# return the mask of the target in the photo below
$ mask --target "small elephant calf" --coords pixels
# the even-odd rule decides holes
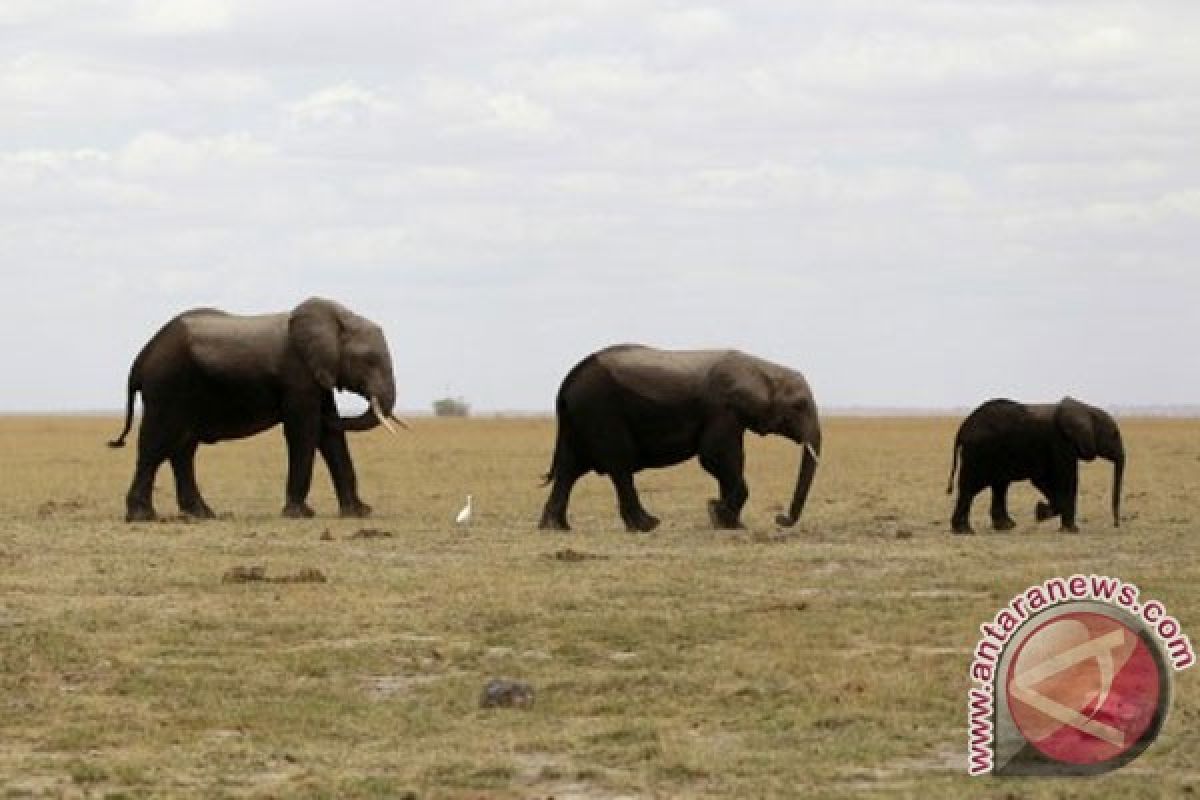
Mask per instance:
[[[1125,452],[1119,427],[1109,413],[1066,396],[1057,404],[1026,405],[1006,399],[993,399],[981,405],[966,418],[956,434],[948,494],[953,492],[954,471],[958,468],[958,495],[951,521],[954,533],[973,534],[968,518],[973,497],[987,486],[992,490],[991,518],[995,530],[1011,530],[1015,525],[1007,510],[1006,497],[1010,482],[1029,479],[1047,500],[1037,504],[1035,511],[1038,521],[1061,515],[1061,531],[1077,532],[1076,513],[1079,460],[1092,461],[1098,456],[1113,462],[1112,510],[1114,526],[1119,526],[1121,488],[1125,463]]]

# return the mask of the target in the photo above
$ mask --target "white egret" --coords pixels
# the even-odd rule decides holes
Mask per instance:
[[[461,526],[469,525],[472,517],[473,509],[473,500],[472,495],[468,494],[466,498],[466,505],[461,509],[456,518],[456,523]]]

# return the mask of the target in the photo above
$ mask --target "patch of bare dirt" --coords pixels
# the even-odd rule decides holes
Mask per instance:
[[[417,688],[430,685],[445,678],[446,674],[417,674],[415,675],[389,675],[369,676],[364,681],[367,692],[375,699],[384,699],[393,695],[409,692]]]
[[[315,568],[303,568],[294,573],[276,577],[271,577],[267,578],[268,582],[277,583],[326,583],[328,580],[324,573]]]
[[[365,539],[388,538],[393,538],[394,535],[392,531],[375,528],[362,528],[346,538],[353,539]]]
[[[222,583],[242,583],[260,581],[264,581],[266,577],[266,567],[261,565],[249,566],[238,565],[230,568],[222,575]]]
[[[277,576],[267,576],[266,567],[262,565],[244,566],[239,565],[231,568],[222,575],[222,583],[235,583],[264,582],[285,584],[290,583],[326,583],[328,579],[320,570],[313,568],[303,568],[294,573]]]
[[[85,502],[75,499],[63,501],[47,500],[39,505],[36,512],[38,517],[44,519],[64,514],[71,514],[82,510],[88,506]]]
[[[799,601],[786,601],[767,604],[746,609],[746,613],[765,613],[794,612],[805,611],[808,607],[808,602],[801,600]]]
[[[608,560],[610,556],[580,551],[570,548],[565,548],[543,556],[556,561],[574,563],[592,560]]]
[[[531,752],[515,755],[519,781],[538,790],[537,797],[545,796],[554,800],[637,800],[638,795],[609,790],[595,784],[589,777],[595,771],[577,769],[565,758],[546,753]]]

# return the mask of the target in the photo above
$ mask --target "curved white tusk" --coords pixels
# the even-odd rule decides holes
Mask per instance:
[[[816,464],[820,464],[820,458],[813,445],[809,442],[805,442],[805,447],[813,459]]]
[[[411,432],[412,430],[410,426],[404,420],[393,415],[390,415],[389,418],[398,425],[405,430]]]
[[[383,412],[376,397],[372,396],[369,401],[371,409],[376,417],[385,427],[388,431],[394,435],[398,435],[396,428],[389,420],[387,416]]]

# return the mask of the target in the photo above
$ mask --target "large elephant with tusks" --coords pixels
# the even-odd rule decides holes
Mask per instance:
[[[662,350],[635,344],[615,345],[587,356],[567,373],[556,399],[557,437],[547,482],[554,483],[540,522],[541,529],[568,530],[567,508],[573,485],[590,470],[610,477],[616,492],[620,514],[630,532],[651,532],[660,522],[642,506],[634,485],[634,474],[643,469],[673,465],[698,455],[702,467],[717,480],[720,496],[709,501],[708,512],[714,528],[741,528],[740,513],[749,495],[744,476],[744,431],[785,436],[801,446],[800,465],[790,508],[775,519],[782,526],[793,526],[802,512],[819,462],[821,436],[816,405],[807,382],[799,372],[735,350]]]
[[[137,466],[126,500],[126,520],[153,520],[152,489],[157,469],[168,460],[174,473],[178,506],[183,513],[200,519],[215,516],[196,485],[194,461],[198,445],[250,436],[282,422],[288,460],[284,516],[309,517],[314,514],[307,504],[315,455],[319,451],[329,469],[342,516],[365,517],[372,509],[360,499],[345,432],[369,430],[381,424],[391,429],[396,392],[391,356],[381,327],[335,302],[312,297],[289,312],[244,316],[207,308],[189,310],[174,317],[155,334],[136,357],[128,375],[125,427],[110,446],[122,447],[132,426],[135,394],[141,391],[144,409],[138,436]],[[369,400],[368,410],[353,418],[339,417],[333,392],[345,389]]]

